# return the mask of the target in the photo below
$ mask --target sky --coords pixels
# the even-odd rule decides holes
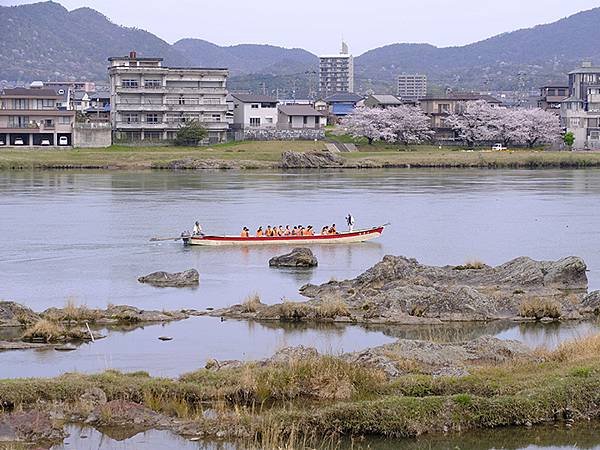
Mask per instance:
[[[366,1],[344,0],[209,0],[59,0],[61,4],[70,10],[86,5],[101,12],[118,24],[146,29],[171,43],[186,37],[201,38],[220,45],[244,43],[272,44],[290,48],[299,47],[317,54],[338,53],[342,36],[348,43],[353,54],[358,55],[370,49],[397,42],[409,42],[428,43],[439,46],[464,45],[505,32],[551,22],[583,10],[600,7],[600,0],[370,0]],[[6,6],[34,2],[30,0],[0,0],[0,5]]]

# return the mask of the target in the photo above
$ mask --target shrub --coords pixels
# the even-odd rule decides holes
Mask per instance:
[[[337,317],[350,317],[351,315],[348,305],[339,297],[333,298],[328,298],[322,301],[316,308],[316,314],[317,318],[324,319],[333,319]]]
[[[197,121],[189,121],[177,131],[177,135],[175,141],[175,145],[188,146],[198,146],[201,141],[205,139],[208,133],[206,129]]]
[[[253,294],[248,296],[245,300],[242,305],[242,311],[245,313],[254,313],[258,311],[263,305],[260,297],[258,293]]]
[[[55,342],[63,340],[65,335],[65,328],[54,322],[48,320],[42,319],[27,329],[25,331],[22,338],[25,340],[43,340],[46,342]]]
[[[556,301],[552,299],[538,298],[529,298],[522,302],[519,308],[519,316],[527,318],[535,318],[537,321],[545,318],[556,319],[560,318],[562,314],[561,305]]]
[[[478,260],[470,260],[465,263],[465,264],[454,267],[454,270],[481,270],[487,267],[488,266],[484,263]]]

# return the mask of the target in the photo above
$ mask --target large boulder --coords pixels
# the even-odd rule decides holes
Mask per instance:
[[[339,168],[345,165],[345,159],[331,152],[327,151],[295,152],[291,151],[285,151],[282,155],[280,165],[281,169],[300,169],[309,168],[313,169],[330,168]]]
[[[52,420],[48,412],[34,411],[16,412],[9,414],[0,414],[0,442],[23,443],[49,442],[54,443],[62,442],[67,435],[63,427],[59,422]]]
[[[302,268],[316,267],[318,263],[317,259],[309,248],[295,248],[290,253],[272,258],[269,262],[270,267],[304,267]]]
[[[40,317],[29,308],[12,301],[2,301],[0,304],[0,327],[18,327],[34,323],[40,320]]]
[[[184,287],[197,286],[199,283],[199,275],[198,271],[194,269],[191,269],[186,271],[177,273],[157,272],[138,278],[138,282],[148,284],[159,287]]]

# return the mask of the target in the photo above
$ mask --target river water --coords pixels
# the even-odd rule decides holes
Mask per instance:
[[[259,293],[264,303],[275,303],[284,298],[299,300],[298,289],[302,284],[354,277],[388,254],[411,256],[426,264],[460,264],[473,258],[494,265],[525,254],[537,259],[555,259],[571,255],[583,256],[589,266],[590,289],[600,288],[600,170],[367,170],[363,171],[279,172],[104,172],[50,171],[0,172],[0,298],[16,300],[37,310],[64,305],[69,298],[92,307],[105,307],[108,303],[133,305],[146,309],[165,309],[221,307],[241,302],[249,293]],[[174,324],[144,327],[127,334],[119,330],[105,330],[108,338],[70,353],[29,351],[0,353],[0,377],[48,375],[74,370],[93,372],[110,368],[127,370],[148,369],[153,374],[173,376],[202,366],[207,358],[230,359],[263,357],[286,345],[310,345],[333,353],[364,348],[405,336],[440,338],[438,332],[447,337],[448,329],[418,330],[404,328],[348,327],[283,327],[199,318]],[[285,271],[268,268],[268,259],[287,248],[185,248],[177,242],[149,243],[152,236],[177,236],[198,218],[208,233],[238,233],[242,226],[310,224],[318,228],[334,221],[341,229],[346,213],[353,212],[360,227],[392,222],[380,240],[370,243],[336,247],[313,247],[320,267],[309,271]],[[597,329],[593,323],[555,328],[495,324],[466,331],[474,335],[489,333],[505,338],[519,338],[533,346],[554,346],[563,339],[584,335]],[[179,271],[195,267],[200,273],[200,286],[195,289],[159,289],[137,283],[138,276],[158,270]],[[174,341],[162,344],[156,339],[162,335],[173,335]],[[464,329],[451,331],[458,337],[465,337]]]

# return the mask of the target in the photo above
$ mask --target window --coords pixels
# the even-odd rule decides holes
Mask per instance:
[[[151,140],[155,141],[163,139],[162,138],[162,132],[158,131],[145,131],[144,135],[144,139],[147,140]]]
[[[450,111],[450,104],[439,104],[438,107],[438,113],[449,113]]]
[[[27,99],[14,99],[14,109],[16,110],[29,109],[29,103]]]
[[[52,128],[54,127],[54,123],[52,119],[45,119],[43,123],[45,128]]]
[[[259,109],[259,104],[252,104],[251,107],[251,109]]]
[[[29,117],[27,116],[9,116],[9,127],[12,128],[27,128],[29,125]]]
[[[303,121],[304,125],[307,125],[308,123],[308,116],[303,116]]]
[[[126,123],[139,123],[139,118],[138,114],[134,113],[124,113],[123,116],[123,121]]]
[[[204,98],[203,100],[203,104],[220,104],[221,102],[219,98]],[[234,106],[237,107],[237,105]]]
[[[269,124],[273,124],[273,119],[272,117],[268,117],[266,118],[265,119],[265,123]]]
[[[221,115],[219,114],[212,114],[211,117],[213,121],[220,122],[221,120]]]
[[[162,86],[161,80],[156,79],[153,79],[149,80],[145,80],[145,87],[150,88],[158,88]]]
[[[154,113],[151,113],[146,115],[146,122],[151,124],[155,124],[159,123],[159,118],[158,114]]]
[[[126,79],[122,80],[122,87],[127,88],[135,88],[139,87],[139,81],[134,79]]]
[[[590,134],[590,139],[593,140],[600,140],[600,131],[591,131]]]
[[[260,127],[261,123],[261,119],[260,118],[256,118],[252,117],[251,119],[250,117],[250,126],[253,127]]]
[[[59,119],[59,123],[62,124],[70,124],[71,122],[71,118],[68,116],[60,116]]]

